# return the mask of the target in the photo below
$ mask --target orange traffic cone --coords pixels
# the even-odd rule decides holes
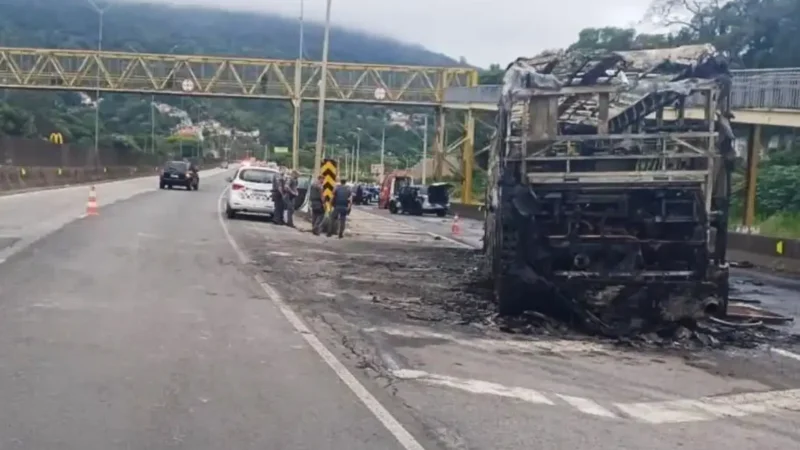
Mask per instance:
[[[94,216],[99,214],[98,209],[96,191],[94,185],[90,189],[89,195],[86,208],[86,216]]]
[[[456,214],[453,219],[453,221],[451,227],[451,233],[454,235],[460,235],[461,233],[459,221],[459,216]]]

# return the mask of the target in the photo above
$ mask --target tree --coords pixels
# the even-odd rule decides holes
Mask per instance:
[[[648,12],[648,18],[659,25],[680,28],[673,34],[685,43],[711,43],[719,50],[729,54],[734,63],[743,68],[789,67],[800,64],[800,49],[795,38],[800,30],[800,2],[794,0],[654,0]]]
[[[295,20],[276,16],[160,4],[119,2],[106,13],[103,46],[109,51],[226,55],[291,59],[296,57],[297,25]],[[94,49],[97,44],[97,18],[85,0],[3,0],[0,17],[0,46],[83,49]],[[94,109],[82,104],[78,93],[62,93],[7,91],[0,98],[0,134],[45,138],[56,129],[71,143],[92,146],[94,141]],[[177,97],[157,96],[156,102],[183,109],[193,109],[191,117],[217,120],[224,127],[247,131],[260,130],[274,145],[292,146],[291,108],[288,101],[222,99],[181,102]],[[388,39],[339,28],[331,41],[330,60],[335,61],[406,65],[455,66],[457,61],[444,55]],[[152,125],[150,99],[134,95],[104,94],[100,114],[101,141],[104,145],[147,148]],[[358,126],[367,134],[379,137],[389,108],[363,105],[344,105],[330,102],[325,133],[329,136],[344,135]],[[180,119],[157,113],[155,124],[157,147],[172,152],[174,143],[162,142],[170,135]],[[309,22],[305,28],[308,59],[321,59],[323,26]],[[316,109],[305,105],[302,109],[300,143],[315,142]],[[409,131],[394,130],[398,144],[394,151],[403,152],[418,144],[418,137]],[[363,143],[364,154],[377,153],[379,144],[371,141]],[[405,107],[396,110],[406,113],[422,112],[419,108]],[[113,135],[128,136],[131,139],[113,140],[105,137]]]

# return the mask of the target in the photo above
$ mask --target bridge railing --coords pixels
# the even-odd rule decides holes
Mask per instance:
[[[733,72],[733,84],[731,94],[731,106],[736,109],[753,108],[776,109],[800,109],[800,68],[792,68],[788,69],[765,69],[741,70]]]
[[[741,70],[732,71],[733,79],[731,94],[732,108],[737,109],[753,108],[776,109],[800,109],[800,68],[789,68],[785,69],[763,69]],[[444,104],[465,104],[496,105],[499,99],[502,87],[498,85],[483,85],[475,87],[455,87],[445,90]]]
[[[452,87],[445,90],[444,97],[444,104],[485,104],[496,105],[500,98],[502,87],[501,85],[481,85],[476,87]]]

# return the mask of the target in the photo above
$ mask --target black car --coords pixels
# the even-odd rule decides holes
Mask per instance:
[[[180,186],[184,187],[188,190],[199,190],[199,174],[197,168],[192,163],[184,161],[171,161],[166,164],[161,174],[159,183],[161,189],[167,188],[171,189],[175,186]]]
[[[436,183],[426,186],[404,186],[400,188],[395,199],[390,202],[389,207],[390,213],[394,214],[401,213],[406,213],[414,215],[422,215],[426,213],[433,213],[440,217],[445,217],[450,207],[448,189],[452,186],[447,183]]]

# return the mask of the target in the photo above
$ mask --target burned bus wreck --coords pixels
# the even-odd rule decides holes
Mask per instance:
[[[556,54],[514,61],[506,70],[496,132],[488,162],[489,186],[487,191],[484,246],[501,314],[515,314],[527,309],[567,313],[599,328],[618,327],[635,316],[664,320],[677,320],[726,311],[728,290],[728,271],[725,257],[730,176],[733,162],[732,137],[726,100],[730,82],[726,65],[711,46],[690,46],[670,49],[592,54]],[[703,120],[685,120],[686,103],[705,111]]]

